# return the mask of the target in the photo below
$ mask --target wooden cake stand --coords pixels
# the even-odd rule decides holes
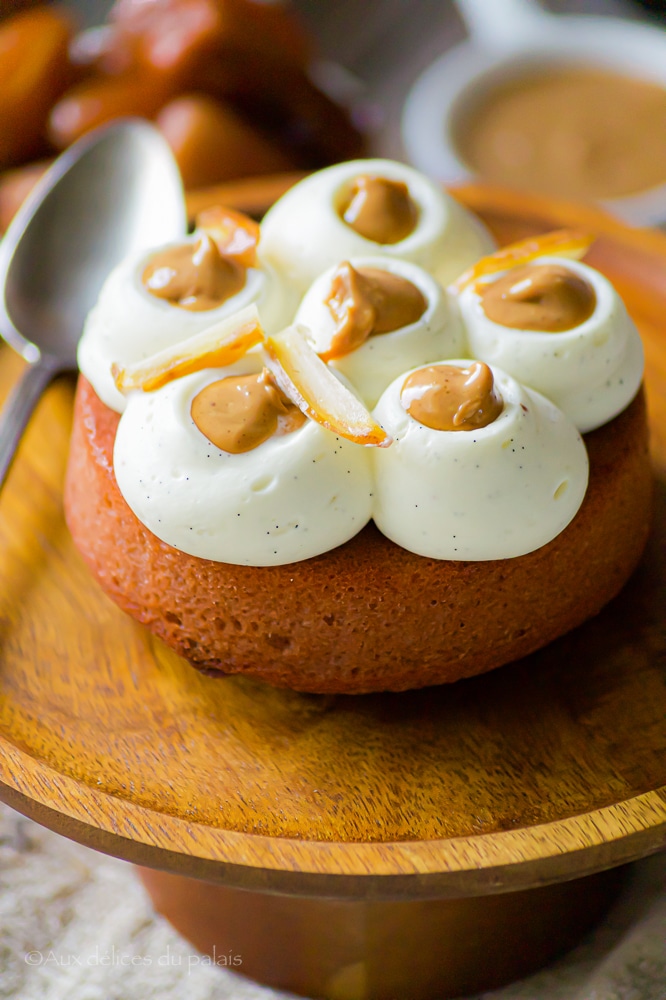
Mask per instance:
[[[487,221],[501,242],[564,225],[581,225],[600,234],[589,258],[614,281],[644,335],[659,495],[654,532],[643,563],[621,595],[598,617],[536,655],[481,677],[446,687],[396,695],[352,697],[309,696],[279,691],[243,679],[202,677],[109,602],[89,577],[66,532],[61,501],[73,387],[67,380],[53,386],[35,416],[0,502],[0,794],[12,806],[65,836],[139,864],[156,905],[195,944],[232,968],[278,987],[334,1000],[442,998],[500,984],[528,972],[566,947],[603,912],[618,882],[616,867],[666,846],[666,306],[666,236],[627,229],[596,211],[479,188],[466,188],[461,197]],[[254,182],[199,197],[259,208],[266,189]],[[22,362],[5,350],[0,371],[3,393],[17,377]]]

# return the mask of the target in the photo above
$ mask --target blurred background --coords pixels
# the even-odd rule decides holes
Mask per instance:
[[[367,153],[405,159],[450,184],[476,177],[550,195],[603,202],[629,221],[641,224],[666,221],[666,0],[418,0],[163,0],[71,0],[58,4],[21,0],[0,1],[0,231],[50,159],[85,132],[113,116],[137,113],[154,119],[172,145],[188,188],[203,188],[247,176],[307,170]],[[622,17],[635,30],[632,43],[606,35],[597,25]],[[591,20],[589,52],[571,28],[574,18]],[[532,35],[524,30],[535,7],[543,17]],[[556,34],[557,65],[549,63]],[[454,58],[430,71],[449,52]]]

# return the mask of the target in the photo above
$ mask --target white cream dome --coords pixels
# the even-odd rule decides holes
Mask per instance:
[[[553,264],[566,267],[589,283],[595,291],[596,303],[593,313],[587,320],[565,332],[547,332],[516,329],[493,322],[484,312],[480,296],[472,285],[460,295],[460,310],[466,328],[469,351],[471,357],[502,368],[521,382],[551,399],[584,434],[616,417],[634,398],[641,383],[644,363],[640,337],[621,299],[609,281],[598,271],[578,261],[549,256],[534,259],[534,265]],[[492,277],[492,282],[506,275],[505,271]]]
[[[274,332],[291,322],[299,300],[280,280],[269,265],[247,269],[244,287],[216,308],[202,311],[190,311],[159,298],[147,291],[142,282],[142,275],[151,258],[167,246],[125,260],[111,272],[102,289],[97,303],[88,316],[78,351],[78,366],[104,403],[117,412],[123,412],[125,399],[116,388],[111,375],[111,364],[117,363],[125,367],[147,358],[167,348],[184,341],[251,304],[257,305],[262,323],[268,332]],[[176,246],[186,242],[195,243],[199,236],[195,234],[170,246]]]
[[[548,399],[520,385],[510,376],[493,366],[493,376],[505,407],[492,424],[473,430],[439,431],[419,423],[402,407],[401,390],[409,373],[400,376],[384,392],[373,415],[395,439],[390,448],[374,450],[375,492],[373,516],[379,529],[396,544],[421,556],[449,560],[483,560],[515,558],[541,547],[558,535],[574,517],[584,499],[588,478],[588,459],[584,443],[572,423]],[[441,363],[466,368],[474,362],[449,359]]]
[[[205,386],[228,375],[261,370],[261,358],[249,357],[226,369],[208,369],[171,382],[154,392],[132,391],[119,424],[114,451],[114,470],[121,493],[141,522],[161,540],[191,555],[238,565],[267,566],[300,561],[333,549],[354,536],[370,520],[373,489],[370,450],[342,439],[310,420],[291,433],[272,438],[250,451],[238,455],[220,451],[195,425],[190,414],[192,400]]]
[[[422,267],[446,286],[480,257],[494,250],[493,240],[480,222],[445,192],[439,184],[410,167],[392,160],[370,159],[338,164],[309,176],[290,189],[268,212],[261,225],[259,257],[281,271],[289,282],[303,293],[322,272],[342,260],[354,257],[379,255],[404,259]],[[405,238],[393,244],[381,244],[363,237],[343,221],[338,210],[353,181],[360,176],[374,176],[405,183],[419,213],[415,229]]]
[[[353,258],[348,262],[355,268],[371,268],[385,271],[409,281],[419,289],[427,304],[424,314],[415,322],[394,331],[369,337],[360,347],[328,363],[345,375],[356,389],[368,407],[373,407],[388,384],[401,373],[419,365],[448,356],[462,356],[467,352],[456,302],[451,303],[448,294],[434,278],[421,268],[406,261],[384,257]],[[326,301],[337,265],[319,276],[307,292],[297,312],[295,322],[307,327],[309,339],[316,353],[324,353],[329,347],[336,325]]]

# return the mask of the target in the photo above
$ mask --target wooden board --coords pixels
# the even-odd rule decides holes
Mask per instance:
[[[139,863],[241,887],[364,898],[475,895],[570,878],[640,857],[666,845],[666,378],[666,236],[627,229],[595,211],[478,188],[466,188],[461,197],[487,220],[501,240],[578,222],[601,234],[591,258],[620,288],[645,337],[659,499],[655,531],[644,562],[625,590],[598,618],[533,657],[455,686],[397,695],[350,697],[308,696],[273,690],[241,678],[203,678],[112,605],[90,579],[70,540],[62,518],[61,499],[73,385],[65,380],[52,387],[33,421],[0,502],[0,794],[10,804],[65,835]],[[21,363],[7,350],[1,355],[0,389],[4,394],[19,373]],[[252,189],[254,210],[262,203],[261,187]],[[199,199],[199,204],[230,194],[224,190]]]

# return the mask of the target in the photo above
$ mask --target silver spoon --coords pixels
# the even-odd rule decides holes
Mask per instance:
[[[29,363],[0,415],[0,488],[6,477],[21,436],[37,402],[49,382],[60,372],[76,369],[76,350],[86,316],[95,302],[107,274],[125,256],[177,238],[186,232],[186,217],[182,181],[168,145],[154,127],[140,120],[123,120],[98,130],[81,140],[57,159],[12,221],[0,245],[0,334]]]

